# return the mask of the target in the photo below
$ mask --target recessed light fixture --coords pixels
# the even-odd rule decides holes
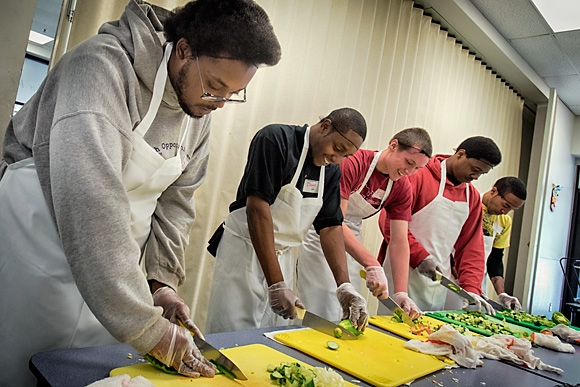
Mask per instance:
[[[580,1],[576,0],[531,0],[555,33],[556,32],[560,32],[580,29],[580,18],[577,16],[580,15]]]
[[[48,43],[54,40],[54,38],[53,38],[31,30],[29,36],[29,41],[31,41],[39,45],[43,45]]]

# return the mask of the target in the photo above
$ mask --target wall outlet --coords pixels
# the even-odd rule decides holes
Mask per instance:
[[[553,306],[552,308],[552,303],[549,303],[548,311],[551,312],[552,312]]]

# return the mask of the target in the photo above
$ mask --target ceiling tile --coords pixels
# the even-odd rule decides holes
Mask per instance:
[[[579,29],[574,31],[570,31],[558,33],[554,35],[557,42],[561,48],[566,54],[578,73],[580,70],[580,33]]]
[[[550,77],[546,77],[545,80],[549,87],[556,88],[558,94],[561,100],[570,106],[580,105],[580,93],[577,91],[580,90],[580,75],[571,75],[573,76]]]
[[[529,0],[470,0],[475,6],[502,35],[508,39],[545,35],[552,32],[548,25],[538,13]]]
[[[576,69],[571,65],[567,57],[562,51],[552,35],[527,38],[515,39],[509,41],[512,45],[533,69],[542,77],[551,76],[571,75],[577,73]]]

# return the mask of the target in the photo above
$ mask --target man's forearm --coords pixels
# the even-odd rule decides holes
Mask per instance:
[[[356,261],[364,267],[373,266],[380,266],[375,256],[372,254],[365,248],[352,231],[344,222],[342,227],[346,252],[352,256]]]
[[[341,285],[342,283],[349,282],[349,278],[347,265],[343,232],[341,226],[334,226],[332,227],[327,227],[320,230],[320,238],[321,246],[328,264],[334,276],[337,286]]]
[[[505,293],[504,282],[504,278],[500,276],[495,276],[491,278],[491,281],[494,287],[496,294],[498,294]]]

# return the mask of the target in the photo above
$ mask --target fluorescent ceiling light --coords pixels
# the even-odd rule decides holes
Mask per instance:
[[[54,39],[50,37],[36,32],[31,30],[29,36],[29,41],[31,41],[39,45],[43,45],[50,42],[54,40]]]
[[[556,32],[560,32],[580,29],[580,1],[576,0],[531,0],[555,33]]]

